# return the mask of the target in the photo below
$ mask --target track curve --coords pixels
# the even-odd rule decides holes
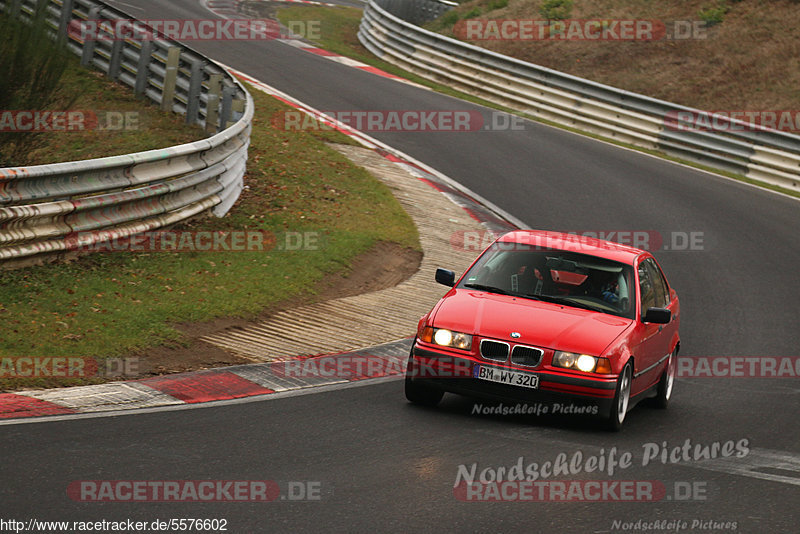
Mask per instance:
[[[665,519],[737,521],[737,532],[794,532],[799,519],[800,465],[800,431],[796,422],[799,389],[797,379],[678,379],[673,404],[665,413],[642,406],[631,412],[624,433],[612,436],[569,420],[472,415],[472,402],[448,396],[438,411],[407,406],[398,381],[225,406],[95,420],[34,423],[4,428],[0,443],[14,461],[0,465],[3,480],[18,480],[16,492],[0,487],[2,516],[96,519],[196,516],[228,518],[233,532],[410,530],[447,531],[612,532],[614,520]],[[682,298],[682,354],[693,356],[797,356],[800,321],[797,314],[800,205],[796,200],[535,123],[527,122],[523,131],[372,133],[375,137],[438,169],[531,226],[540,229],[612,231],[703,232],[704,249],[692,251],[662,250],[656,254]],[[614,448],[632,453],[635,465],[614,475],[613,479],[702,482],[709,488],[707,501],[649,503],[463,503],[454,497],[453,486],[459,465],[510,466],[520,457],[536,463],[554,459],[560,452],[594,454]],[[195,43],[196,48],[321,110],[465,110],[488,113],[484,108],[347,67],[278,42]],[[190,479],[241,480],[320,481],[324,497],[318,502],[256,504],[74,503],[63,491],[71,481],[91,479]],[[698,461],[640,464],[647,444],[681,446],[688,439],[693,445],[746,439],[752,453],[733,466]],[[208,18],[211,14],[192,1],[128,0],[117,5],[140,18]]]

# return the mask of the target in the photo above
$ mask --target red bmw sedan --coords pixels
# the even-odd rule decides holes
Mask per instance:
[[[619,430],[629,409],[642,399],[655,396],[658,407],[666,407],[671,396],[679,347],[679,301],[654,257],[650,252],[603,240],[562,233],[526,230],[507,233],[490,245],[457,281],[454,272],[438,268],[435,280],[451,288],[426,316],[421,317],[408,364],[405,382],[406,399],[416,404],[437,405],[446,392],[496,400],[569,406],[563,413],[588,413],[601,416],[612,430]]]

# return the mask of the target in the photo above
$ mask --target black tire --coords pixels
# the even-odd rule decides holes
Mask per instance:
[[[655,401],[655,406],[661,409],[665,409],[668,407],[674,384],[675,372],[677,364],[677,347],[670,355],[667,365],[663,373],[660,381],[658,385],[657,394]]]
[[[406,378],[405,383],[405,393],[407,400],[415,404],[433,407],[437,405],[442,400],[444,393],[443,391],[418,384],[413,382],[410,378]]]
[[[613,431],[619,431],[622,427],[627,412],[629,407],[630,394],[632,382],[632,367],[630,361],[624,367],[619,376],[613,403],[610,409],[606,423],[608,428]]]
[[[442,390],[423,385],[412,380],[413,370],[413,347],[412,353],[409,357],[405,381],[405,395],[407,400],[415,404],[434,407],[442,400],[444,393]]]

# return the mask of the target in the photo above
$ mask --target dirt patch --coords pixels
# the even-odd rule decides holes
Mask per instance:
[[[222,318],[202,323],[185,323],[174,325],[185,334],[184,344],[158,346],[143,352],[127,355],[139,359],[139,372],[141,376],[148,376],[184,372],[231,365],[252,363],[250,360],[231,354],[213,345],[203,342],[198,338],[232,327],[243,327],[255,322],[260,322],[283,310],[323,301],[371,292],[392,287],[406,280],[418,270],[422,257],[421,252],[388,242],[379,242],[370,250],[357,258],[348,272],[326,276],[316,288],[316,293],[281,302],[265,310],[253,319]]]

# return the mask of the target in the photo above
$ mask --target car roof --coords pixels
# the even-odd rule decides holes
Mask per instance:
[[[547,248],[560,249],[582,253],[610,260],[633,265],[635,258],[646,251],[629,246],[601,239],[573,234],[559,232],[535,230],[519,230],[506,233],[497,240],[501,242],[517,243]]]

